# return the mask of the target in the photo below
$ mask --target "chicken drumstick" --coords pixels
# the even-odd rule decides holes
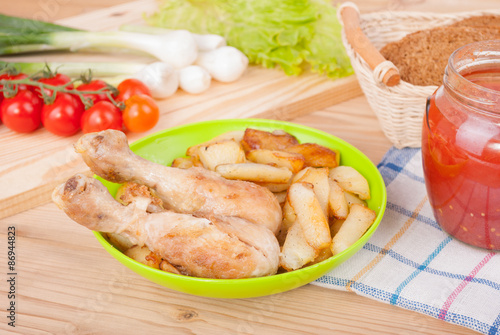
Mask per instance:
[[[109,181],[119,183],[130,181],[145,185],[154,190],[157,196],[161,198],[166,208],[179,213],[185,213],[203,217],[215,216],[228,217],[238,217],[268,228],[275,234],[279,231],[281,220],[281,208],[275,196],[267,189],[250,182],[227,180],[215,173],[202,168],[192,168],[185,170],[169,167],[154,163],[134,154],[129,148],[126,137],[121,131],[113,130],[108,130],[97,133],[92,133],[82,136],[75,145],[76,151],[81,154],[84,160],[94,173]]]
[[[276,273],[279,261],[279,245],[273,233],[263,225],[256,225],[237,217],[218,217],[202,218],[187,214],[181,214],[168,211],[150,214],[145,211],[148,204],[141,207],[134,203],[124,206],[117,202],[99,180],[82,175],[76,175],[54,190],[52,197],[55,203],[66,212],[69,217],[90,229],[111,233],[120,233],[129,238],[133,243],[144,245],[176,267],[183,274],[200,277],[215,278],[242,278],[264,276]]]

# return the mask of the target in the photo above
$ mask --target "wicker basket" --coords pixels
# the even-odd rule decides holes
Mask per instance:
[[[426,99],[436,90],[438,86],[418,86],[410,84],[401,80],[397,85],[391,87],[384,83],[384,75],[390,70],[398,71],[391,62],[386,61],[378,64],[381,66],[369,65],[347,40],[354,41],[346,35],[346,29],[342,29],[342,40],[349,56],[354,70],[360,85],[378,119],[384,133],[396,148],[421,147],[421,135],[422,119],[425,109]],[[465,18],[487,14],[500,14],[500,10],[465,12],[454,14],[434,14],[414,12],[379,12],[360,15],[358,21],[362,32],[375,49],[379,50],[388,43],[399,40],[408,34],[416,31],[454,23]],[[360,14],[355,4],[349,2],[341,5],[338,10],[340,22],[345,26],[346,16],[342,14],[343,9],[354,8]]]

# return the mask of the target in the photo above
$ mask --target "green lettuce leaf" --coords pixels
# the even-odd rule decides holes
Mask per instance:
[[[350,61],[341,42],[341,27],[336,16],[336,9],[327,1],[321,0],[161,0],[157,12],[146,18],[146,22],[151,25],[171,29],[184,29],[197,33],[210,33],[224,36],[228,44],[237,48],[246,54],[251,64],[259,64],[268,68],[281,67],[287,75],[298,75],[306,70],[326,75],[331,78],[345,77],[353,73]]]

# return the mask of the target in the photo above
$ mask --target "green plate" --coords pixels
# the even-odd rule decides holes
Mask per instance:
[[[301,143],[310,142],[319,144],[340,151],[340,165],[350,165],[362,173],[369,182],[372,197],[367,202],[369,207],[377,212],[376,220],[365,234],[355,243],[343,252],[317,264],[294,271],[265,277],[244,279],[206,279],[173,274],[146,266],[126,256],[113,246],[98,232],[94,232],[97,239],[111,255],[123,264],[140,275],[156,283],[171,289],[190,294],[201,296],[221,298],[244,298],[270,295],[290,290],[299,287],[317,279],[345,261],[359,250],[371,237],[380,223],[386,207],[386,191],[383,179],[375,165],[360,151],[346,142],[325,132],[288,122],[258,119],[236,119],[232,120],[218,120],[185,125],[161,131],[141,139],[131,144],[131,149],[139,155],[151,161],[169,166],[174,158],[185,155],[185,151],[188,147],[208,140],[227,131],[243,129],[249,127],[269,131],[281,129],[295,136]],[[113,196],[120,185],[103,181]]]

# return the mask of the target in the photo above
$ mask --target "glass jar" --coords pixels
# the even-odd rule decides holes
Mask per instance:
[[[437,221],[444,230],[456,238],[471,245],[492,250],[500,250],[500,39],[469,44],[457,50],[450,56],[442,84],[428,100],[423,124],[422,141],[422,155],[425,181],[430,203]]]

